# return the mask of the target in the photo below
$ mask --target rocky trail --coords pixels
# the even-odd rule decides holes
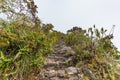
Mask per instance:
[[[56,44],[54,48],[54,52],[53,53],[48,55],[45,59],[46,59],[46,62],[44,63],[44,67],[38,76],[37,79],[30,79],[33,80],[114,80],[112,79],[103,78],[108,75],[107,74],[109,75],[110,73],[105,72],[104,65],[104,64],[98,66],[98,64],[96,68],[92,68],[88,67],[92,65],[89,64],[87,64],[83,61],[80,61],[80,65],[78,68],[76,65],[72,65],[75,63],[73,63],[75,58],[75,52],[72,47],[66,45],[64,41],[60,40],[58,44]],[[119,79],[118,75],[116,73],[116,75],[118,78]]]
[[[80,68],[77,68],[73,66],[70,66],[70,64],[74,54],[75,54],[74,49],[73,51],[71,47],[67,46],[66,45],[64,41],[60,41],[57,45],[56,44],[54,50],[55,48],[55,50],[53,54],[49,55],[46,59],[45,66],[44,64],[44,69],[40,74],[40,80],[83,80],[82,78],[82,74],[80,74]]]

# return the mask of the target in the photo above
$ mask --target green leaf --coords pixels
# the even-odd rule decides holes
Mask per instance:
[[[4,60],[5,58],[4,54],[1,50],[0,52],[0,58]]]

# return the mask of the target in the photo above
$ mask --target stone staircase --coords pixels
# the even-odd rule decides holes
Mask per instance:
[[[71,47],[67,46],[66,45],[64,41],[60,41],[56,46],[55,44],[54,50],[55,50],[53,54],[47,56],[49,57],[46,57],[46,62],[45,62],[43,71],[41,71],[40,75],[39,80],[82,80],[81,77],[82,75],[79,74],[80,69],[77,68],[73,66],[70,66],[70,62],[72,61],[73,56],[75,53],[73,49]]]

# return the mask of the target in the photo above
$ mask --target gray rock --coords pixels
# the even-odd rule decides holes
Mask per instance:
[[[75,52],[71,47],[65,46],[60,50],[63,51],[67,51],[67,53],[71,54],[75,54]]]
[[[45,77],[49,77],[49,78],[57,76],[56,75],[56,71],[55,70],[51,70],[49,71],[44,73]]]
[[[97,80],[95,76],[90,69],[85,68],[83,71],[84,75],[89,77],[90,79],[91,80]]]
[[[74,74],[78,73],[77,69],[74,67],[68,67],[66,70],[67,74]]]
[[[50,78],[50,80],[61,80],[57,77],[52,77],[54,78]]]
[[[63,78],[65,75],[65,70],[58,70],[58,75],[57,76],[61,78]]]
[[[72,50],[71,47],[64,46],[62,49],[63,50]]]
[[[72,76],[74,77],[70,77],[69,80],[78,80],[80,79],[76,76]]]
[[[40,73],[39,80],[43,80],[45,78],[44,73]]]
[[[79,80],[83,80],[84,76],[84,74],[78,74]]]

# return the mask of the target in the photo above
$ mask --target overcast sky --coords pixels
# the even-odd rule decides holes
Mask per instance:
[[[107,31],[110,31],[111,27],[114,25],[116,25],[114,35],[115,36],[113,41],[114,43],[119,49],[120,51],[120,0],[36,0],[38,7],[39,16],[42,21],[42,22],[47,23],[52,23],[54,25],[55,29],[59,31],[66,32],[66,30],[70,29],[74,26],[79,26],[86,29],[89,27],[93,26],[95,24],[97,28],[103,27],[109,30]]]

